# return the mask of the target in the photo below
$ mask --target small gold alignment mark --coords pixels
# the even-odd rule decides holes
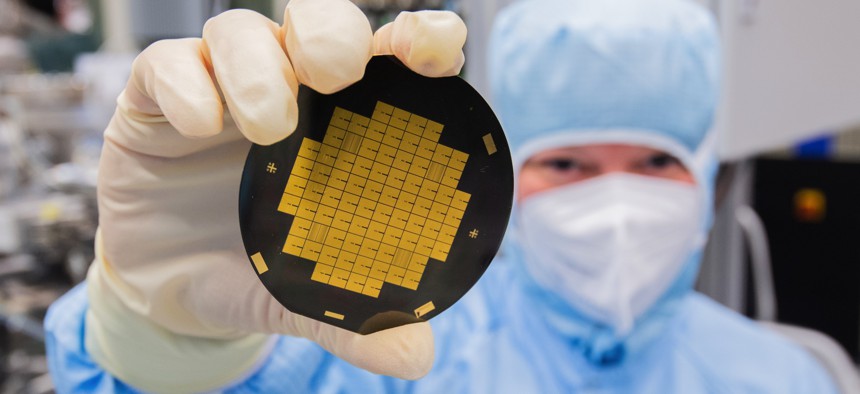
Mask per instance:
[[[324,315],[327,317],[333,318],[338,320],[342,320],[346,317],[342,314],[341,314],[329,311],[325,311]]]
[[[268,271],[268,267],[261,254],[258,252],[251,256],[252,261],[259,275],[263,275],[262,274]]]
[[[425,315],[435,310],[435,306],[432,301],[430,301],[425,304],[414,310],[415,315],[418,319]]]

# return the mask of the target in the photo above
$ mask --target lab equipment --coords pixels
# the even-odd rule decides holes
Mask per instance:
[[[766,231],[771,259],[772,280],[778,303],[775,317],[777,321],[817,329],[831,336],[843,346],[856,362],[860,361],[860,317],[857,300],[860,295],[856,280],[860,275],[860,266],[854,263],[858,251],[855,237],[860,229],[856,199],[860,197],[855,187],[860,164],[850,161],[794,160],[778,157],[763,157],[754,161],[755,177],[751,185],[751,202],[760,216]]]
[[[850,0],[828,0],[826,4],[750,1],[724,1],[712,2],[720,18],[724,55],[725,80],[720,109],[715,126],[719,131],[718,151],[721,159],[735,161],[773,150],[786,148],[815,136],[826,130],[849,127],[860,122],[860,75],[856,71],[860,65],[860,55],[855,48],[860,28],[854,21],[860,18],[860,4]]]

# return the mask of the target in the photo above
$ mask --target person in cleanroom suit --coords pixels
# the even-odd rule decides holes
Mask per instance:
[[[202,38],[159,43],[143,52],[107,132],[99,184],[101,217],[96,260],[87,281],[56,302],[46,319],[49,366],[59,392],[463,392],[670,392],[695,393],[732,392],[827,393],[835,390],[822,368],[804,351],[692,290],[710,221],[715,167],[713,135],[709,134],[719,90],[719,44],[713,18],[696,4],[681,0],[531,0],[514,4],[499,15],[491,39],[489,63],[494,105],[510,141],[516,172],[516,203],[502,253],[468,295],[430,323],[418,323],[361,336],[289,313],[268,295],[249,266],[240,241],[235,210],[239,177],[249,141],[266,144],[282,139],[295,127],[297,83],[332,92],[358,79],[370,53],[392,53],[416,71],[429,76],[455,75],[460,69],[465,28],[453,13],[403,14],[373,36],[346,1],[326,0],[328,8],[293,0],[281,28],[250,12],[225,13],[206,24]],[[215,84],[221,89],[231,116],[225,118]]]

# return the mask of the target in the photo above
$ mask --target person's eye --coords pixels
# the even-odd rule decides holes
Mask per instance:
[[[678,165],[679,166],[681,165],[680,161],[676,158],[668,154],[662,153],[653,155],[646,160],[646,165],[651,168],[662,169],[667,168]]]
[[[574,169],[580,167],[579,163],[575,160],[571,159],[563,159],[560,158],[556,159],[549,159],[543,160],[539,163],[541,167],[553,170],[560,171],[566,171]]]

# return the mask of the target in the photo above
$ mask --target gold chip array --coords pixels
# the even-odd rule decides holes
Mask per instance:
[[[377,298],[383,283],[391,283],[416,291],[429,258],[445,262],[471,196],[457,188],[469,155],[438,143],[444,125],[378,101],[371,118],[336,107],[322,143],[304,137],[277,211],[295,216],[283,247],[283,252],[317,262],[310,279]]]

